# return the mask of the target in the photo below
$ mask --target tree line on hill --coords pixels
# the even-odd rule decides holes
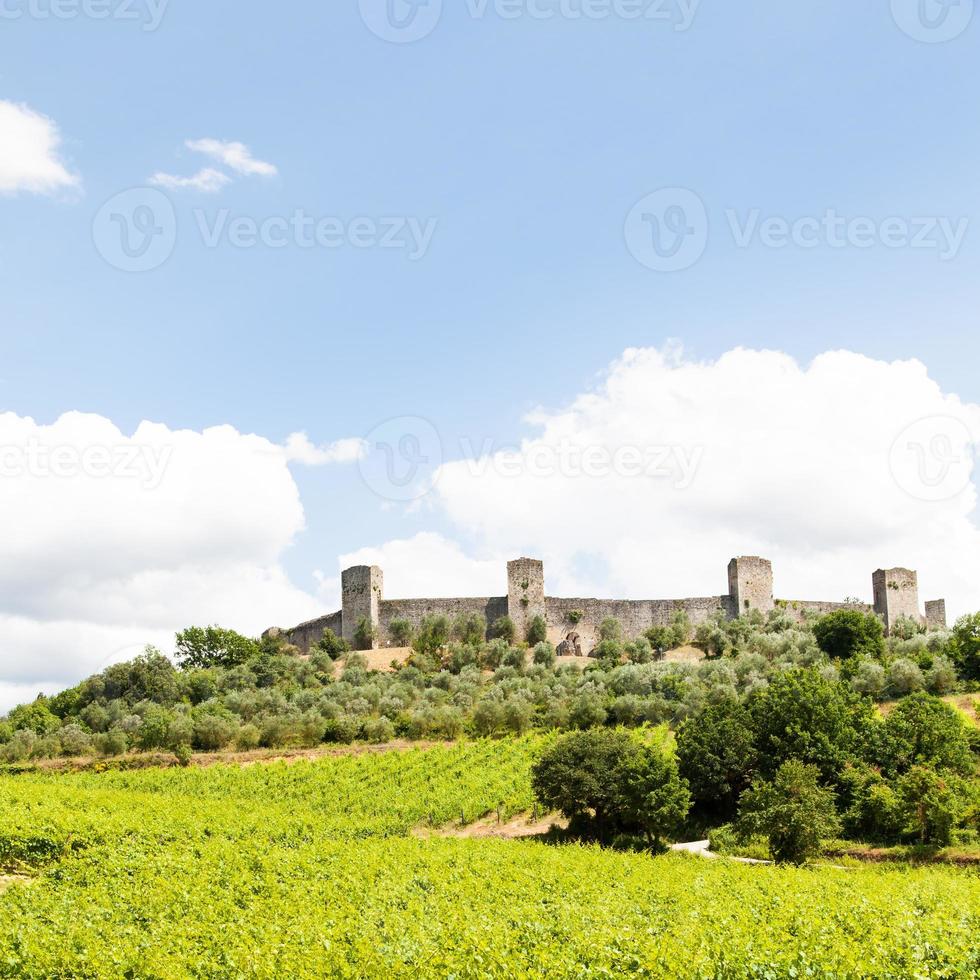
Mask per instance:
[[[538,621],[519,640],[507,619],[489,633],[480,616],[430,617],[417,629],[397,626],[414,653],[389,672],[368,671],[365,658],[327,630],[306,656],[274,636],[255,640],[218,627],[192,627],[177,635],[175,662],[152,648],[131,662],[116,664],[62,693],[18,706],[0,724],[0,758],[11,764],[60,755],[116,756],[135,751],[171,751],[184,761],[192,751],[312,746],[325,742],[490,736],[541,729],[575,732],[578,739],[612,739],[623,751],[623,734],[612,729],[669,725],[676,733],[676,754],[631,748],[614,767],[606,759],[596,771],[630,774],[608,791],[623,805],[588,804],[604,836],[637,832],[652,841],[669,836],[675,824],[749,827],[754,810],[771,809],[780,794],[808,801],[842,832],[868,840],[941,842],[976,831],[976,734],[939,695],[980,690],[980,614],[963,618],[951,631],[926,634],[910,622],[886,640],[877,617],[844,610],[798,625],[779,608],[765,618],[755,612],[729,622],[720,617],[692,629],[684,616],[627,643],[616,620],[604,621],[593,657],[582,664],[560,664]],[[665,652],[690,641],[708,655],[701,663],[664,661]],[[901,699],[884,721],[874,710],[875,702]],[[580,804],[568,805],[569,816],[584,820]]]

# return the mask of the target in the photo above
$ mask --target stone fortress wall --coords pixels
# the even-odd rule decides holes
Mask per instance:
[[[477,613],[490,624],[507,615],[514,621],[517,637],[522,640],[532,619],[541,615],[547,624],[548,639],[557,646],[575,633],[585,654],[597,644],[599,624],[610,616],[620,622],[626,640],[634,639],[655,625],[669,625],[678,612],[685,612],[695,627],[719,613],[730,619],[754,610],[767,614],[777,606],[798,621],[840,609],[852,609],[879,614],[887,631],[902,617],[911,617],[933,630],[946,628],[945,600],[926,601],[924,616],[919,610],[917,573],[901,567],[873,572],[874,605],[806,600],[779,600],[774,597],[772,564],[766,559],[752,556],[731,559],[728,568],[728,594],[701,598],[646,600],[614,600],[590,598],[558,598],[545,595],[543,562],[523,557],[507,564],[507,595],[498,597],[401,599],[384,599],[383,571],[376,566],[357,566],[342,572],[342,610],[279,632],[294,646],[307,652],[327,628],[351,642],[360,620],[367,620],[375,630],[375,647],[392,647],[391,622],[406,619],[416,630],[427,616],[444,615],[453,620],[464,614]]]

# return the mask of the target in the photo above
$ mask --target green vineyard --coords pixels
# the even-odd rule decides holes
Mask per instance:
[[[940,868],[783,869],[676,855],[657,858],[584,846],[490,839],[419,839],[414,829],[470,823],[498,812],[501,820],[533,808],[529,766],[548,739],[532,737],[445,747],[345,755],[288,764],[64,774],[28,773],[0,778],[0,866],[26,876],[0,894],[0,977],[254,978],[335,977],[973,977],[980,971],[980,878],[975,871]]]

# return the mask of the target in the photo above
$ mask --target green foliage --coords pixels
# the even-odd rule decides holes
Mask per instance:
[[[907,829],[921,844],[936,847],[945,847],[951,843],[953,830],[965,811],[967,804],[967,793],[965,785],[953,772],[938,772],[926,766],[915,766],[899,779],[897,787],[898,796],[903,806]]]
[[[322,631],[322,635],[315,645],[316,650],[325,654],[334,660],[351,650],[349,644],[341,638],[336,636],[333,630],[326,628]]]
[[[824,781],[834,783],[838,781],[845,766],[850,759],[863,757],[872,723],[871,704],[857,697],[846,685],[826,678],[815,668],[795,668],[773,675],[769,685],[750,696],[748,704],[755,736],[755,747],[759,770],[765,776],[773,777],[782,764],[792,759],[815,765]]]
[[[819,785],[820,771],[817,766],[804,764],[798,760],[792,759],[782,764],[771,781],[759,780],[744,794],[740,807],[738,824],[740,833],[746,836],[761,835],[767,837],[772,858],[778,863],[802,864],[820,852],[823,840],[837,834],[839,827],[833,792]]]
[[[503,640],[509,645],[515,641],[516,635],[516,628],[512,619],[508,616],[504,616],[494,620],[490,625],[487,634],[490,640],[498,639]]]
[[[18,706],[11,710],[8,716],[8,721],[13,731],[24,730],[29,730],[37,735],[42,736],[55,732],[61,727],[61,719],[50,710],[47,699],[39,697],[36,701]]]
[[[966,775],[974,771],[975,764],[970,747],[967,728],[958,712],[939,698],[920,692],[903,699],[891,710],[884,724],[878,758],[884,770],[891,775],[900,775],[915,766],[922,765],[951,770]]]
[[[288,764],[0,776],[0,864],[38,870],[35,880],[2,893],[1,972],[12,977],[287,977],[305,980],[325,976],[423,978],[640,976],[653,980],[681,977],[972,977],[980,970],[975,911],[980,905],[980,876],[939,867],[758,868],[733,863],[496,839],[417,839],[416,829],[458,827],[532,811],[531,765],[551,739],[532,737],[402,752],[351,754]]]
[[[813,626],[813,631],[820,649],[833,659],[846,660],[857,657],[881,658],[885,648],[883,627],[879,618],[875,615],[854,610],[838,610],[818,619]]]
[[[556,651],[554,645],[546,641],[542,641],[535,646],[533,652],[533,664],[549,668],[553,668],[556,662]]]
[[[738,799],[750,783],[755,767],[755,734],[750,713],[742,704],[732,700],[724,700],[706,708],[682,723],[677,733],[677,755],[680,772],[689,784],[694,802],[702,811],[727,821],[735,815]]]
[[[487,633],[487,626],[485,617],[477,613],[467,613],[459,616],[453,626],[453,637],[461,643],[473,647],[479,647],[485,642]]]
[[[622,628],[620,622],[616,619],[612,617],[607,617],[601,621],[598,631],[600,641],[621,644],[622,642]]]
[[[558,810],[581,826],[587,823],[600,838],[616,833],[639,834],[651,844],[658,845],[663,838],[670,838],[681,826],[691,805],[687,784],[679,776],[676,760],[659,748],[642,744],[623,731],[593,730],[565,736],[547,750],[532,769],[532,785],[538,801],[545,807]]]
[[[375,638],[375,630],[372,624],[366,617],[362,617],[357,623],[353,634],[354,648],[360,651],[373,649]]]
[[[406,647],[411,645],[414,632],[411,622],[405,619],[393,619],[389,625],[389,632],[393,645],[397,647]]]
[[[964,677],[974,680],[980,680],[980,612],[960,618],[954,626],[950,639],[950,651],[952,659]]]
[[[206,627],[190,627],[176,635],[176,658],[183,668],[231,667],[245,663],[259,655],[260,649],[256,642],[232,630],[214,626]]]
[[[545,619],[541,616],[536,616],[532,618],[527,627],[526,636],[526,640],[529,646],[533,647],[547,640],[547,625]]]
[[[440,615],[435,615],[424,618],[412,642],[412,647],[417,653],[425,655],[433,655],[438,653],[448,644],[450,635],[450,624],[447,617]]]

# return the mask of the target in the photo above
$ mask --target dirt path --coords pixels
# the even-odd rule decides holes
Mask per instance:
[[[552,814],[536,819],[526,813],[499,823],[495,815],[490,815],[472,823],[464,825],[455,824],[439,828],[420,827],[412,831],[415,836],[425,839],[436,837],[468,839],[481,838],[514,839],[543,836],[554,828],[565,829],[569,821],[557,814]]]

